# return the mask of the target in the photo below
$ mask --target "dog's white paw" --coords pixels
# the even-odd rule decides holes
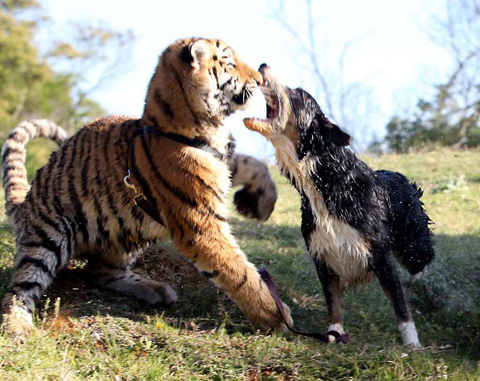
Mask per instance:
[[[335,331],[339,333],[341,335],[345,334],[344,328],[343,328],[342,324],[338,323],[334,323],[336,324],[330,324],[328,328],[328,331]],[[328,335],[329,342],[332,343],[336,342],[336,338],[334,336],[330,335]]]
[[[412,348],[417,348],[421,347],[421,345],[419,341],[418,335],[414,322],[412,321],[413,322],[408,322],[402,323],[398,325],[398,328],[401,334],[404,345],[409,347]]]

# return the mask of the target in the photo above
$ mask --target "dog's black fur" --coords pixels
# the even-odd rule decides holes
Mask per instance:
[[[318,163],[312,175],[316,188],[322,195],[329,213],[336,216],[358,230],[371,244],[372,252],[384,256],[393,251],[404,267],[413,275],[420,272],[435,258],[429,225],[430,220],[423,208],[423,204],[420,199],[423,194],[422,190],[400,173],[385,170],[373,171],[349,149],[345,148],[351,141],[351,137],[327,119],[313,97],[302,89],[287,89],[300,138],[297,154],[300,161],[308,154],[315,155]],[[310,235],[316,226],[308,200],[302,193],[302,232],[308,245]],[[372,269],[376,266],[373,258]]]
[[[300,144],[297,151],[298,159],[302,160],[307,154],[315,155],[317,163],[312,179],[317,190],[322,196],[329,212],[358,230],[369,243],[371,248],[370,268],[378,277],[382,285],[390,294],[398,318],[404,322],[411,320],[400,281],[391,258],[393,252],[400,262],[412,275],[420,272],[435,258],[429,225],[430,220],[423,208],[423,203],[419,200],[423,193],[415,184],[411,184],[403,174],[384,170],[373,171],[350,150],[344,147],[351,143],[351,137],[328,120],[313,97],[302,89],[288,91],[300,138]],[[309,201],[300,189],[302,196],[302,232],[308,248],[312,233],[317,225]],[[326,263],[317,260],[316,264],[319,277],[326,289],[330,271]],[[326,299],[332,297],[326,291]]]
[[[428,217],[424,210],[420,199],[422,192],[415,184],[411,184],[404,175],[389,171],[373,171],[351,151],[344,147],[351,142],[350,137],[327,119],[314,99],[302,89],[292,90],[288,94],[294,114],[300,138],[297,154],[300,161],[308,154],[313,155],[317,158],[317,164],[311,176],[317,190],[322,196],[329,212],[358,230],[369,243],[371,248],[370,268],[376,274],[385,290],[390,294],[398,320],[406,323],[411,320],[400,281],[391,256],[393,252],[411,274],[417,274],[434,259],[434,254]],[[302,232],[308,247],[316,222],[309,201],[302,192]],[[316,260],[317,272],[323,285],[327,302],[332,297],[328,291],[328,280],[332,271],[326,263]]]
[[[346,223],[357,231],[368,247],[370,252],[367,273],[373,272],[378,278],[386,294],[392,302],[398,323],[413,323],[405,298],[402,286],[393,259],[394,255],[412,276],[422,271],[434,258],[432,236],[429,226],[430,220],[423,208],[421,200],[422,190],[400,173],[383,170],[374,171],[358,158],[347,146],[351,143],[351,137],[326,118],[318,104],[312,96],[302,89],[291,89],[281,84],[266,90],[267,107],[273,90],[277,91],[278,101],[276,105],[288,102],[294,118],[283,122],[282,127],[273,127],[265,133],[260,129],[255,129],[274,142],[278,134],[285,134],[287,124],[298,132],[298,139],[294,139],[298,163],[307,158],[314,159],[315,164],[309,174],[316,190],[323,199],[329,214]],[[283,172],[297,189],[301,196],[302,224],[301,229],[308,249],[315,261],[317,272],[323,288],[330,314],[330,324],[341,324],[339,276],[334,272],[325,259],[311,248],[313,242],[322,238],[315,237],[315,229],[322,226],[304,190],[290,171],[290,167],[279,162]],[[266,77],[263,70],[270,69],[264,64],[260,69],[266,83],[276,80],[272,77]],[[417,338],[409,343],[402,333],[405,344],[420,345]],[[274,119],[260,120],[275,126]],[[411,338],[417,335],[414,327],[415,335],[406,334]]]

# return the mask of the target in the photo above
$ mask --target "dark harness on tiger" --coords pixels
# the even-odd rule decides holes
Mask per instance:
[[[153,126],[148,126],[144,127],[138,127],[133,134],[131,139],[129,152],[128,154],[126,168],[126,175],[123,180],[125,185],[134,191],[134,194],[132,200],[135,206],[137,206],[150,217],[162,226],[166,226],[157,207],[140,191],[137,188],[131,181],[134,176],[130,170],[129,165],[133,151],[131,148],[135,139],[140,136],[145,134],[149,134],[166,138],[187,146],[199,149],[209,153],[219,160],[225,162],[228,158],[226,154],[223,154],[211,146],[203,139],[192,139],[182,135],[164,132]]]

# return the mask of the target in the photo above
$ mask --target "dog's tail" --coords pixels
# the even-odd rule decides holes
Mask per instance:
[[[378,171],[378,173],[385,182],[390,196],[391,208],[392,233],[394,237],[394,251],[397,258],[410,274],[414,275],[420,273],[435,257],[432,233],[429,227],[432,223],[425,210],[421,198],[424,192],[414,183],[410,183],[406,177],[398,173],[387,171]]]
[[[413,190],[413,196],[410,202],[406,207],[405,229],[404,246],[403,250],[399,253],[399,259],[402,264],[408,271],[412,275],[419,273],[433,260],[435,255],[433,246],[432,233],[429,226],[432,222],[426,213],[423,207],[423,203],[420,199],[423,194],[423,190],[414,183],[410,184]]]

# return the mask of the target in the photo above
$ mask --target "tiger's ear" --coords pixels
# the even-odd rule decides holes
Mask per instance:
[[[201,66],[202,62],[206,60],[210,48],[208,43],[204,40],[198,40],[193,42],[186,46],[182,49],[180,58],[184,62],[190,64],[193,68],[198,70]]]
[[[330,142],[338,146],[347,146],[351,144],[353,139],[350,135],[341,130],[338,126],[332,123],[322,126],[322,134],[325,140]]]

